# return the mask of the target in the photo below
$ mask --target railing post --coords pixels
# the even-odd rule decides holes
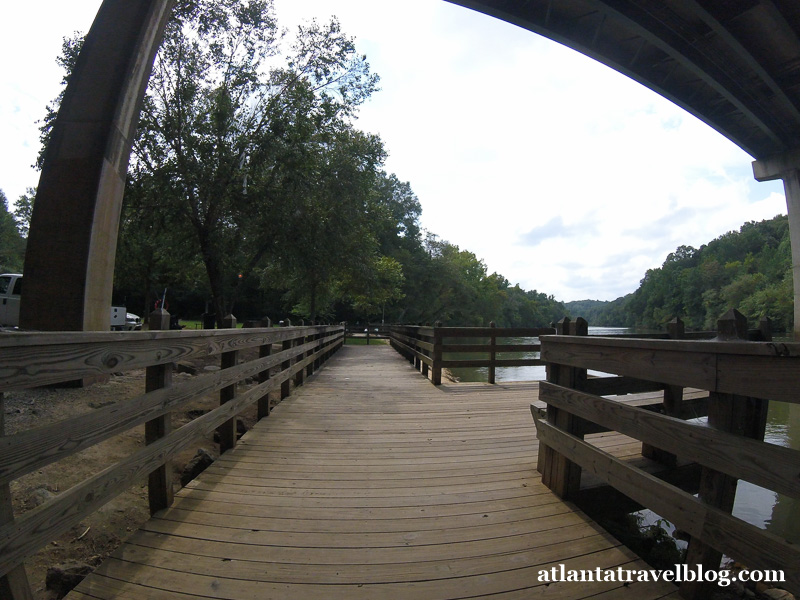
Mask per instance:
[[[11,600],[33,600],[33,594],[28,579],[24,563],[21,563],[0,578],[0,598]],[[10,523],[14,521],[13,503],[9,483],[2,483],[0,487],[0,527]],[[0,391],[0,438],[4,433],[4,396]]]
[[[305,368],[300,368],[295,375],[295,389],[303,385],[305,373]],[[294,347],[302,346],[308,338],[304,335],[294,340]],[[305,356],[305,352],[300,352],[295,359],[295,363],[302,361]],[[304,320],[301,320],[301,327],[304,327]]]
[[[257,419],[259,420],[269,416],[271,408],[269,397],[269,392],[257,400]],[[259,358],[265,358],[271,355],[272,347],[272,343],[268,342],[259,347]],[[265,369],[259,373],[258,378],[259,385],[269,380],[270,376],[269,369]],[[272,324],[268,317],[264,317],[261,322],[261,327],[271,328]]]
[[[412,352],[409,356],[409,360],[414,366],[415,370],[422,372],[422,366],[424,363],[419,356],[419,353],[423,353],[423,349],[419,346],[419,342],[421,342],[421,334],[418,328],[414,335],[414,343],[413,347]]]
[[[310,361],[306,367],[305,374],[307,378],[313,375],[315,367],[315,361]],[[317,338],[317,330],[315,329],[312,334],[305,337],[305,342],[314,342]],[[311,358],[315,351],[314,347],[310,349],[305,352],[306,359]]]
[[[427,362],[423,361],[421,361],[421,372],[423,376],[427,379],[431,370]],[[427,353],[424,349],[420,348],[417,350],[422,353],[427,355]]]
[[[495,384],[496,366],[495,367],[496,355],[496,336],[493,332],[490,338],[490,347],[489,356],[490,364],[488,368],[488,384]],[[493,330],[496,326],[496,323],[492,320],[489,325]]]
[[[234,447],[236,443],[236,435],[235,416],[219,426],[217,430],[219,436],[220,454]],[[227,352],[223,352],[221,356],[221,369],[232,368],[236,365],[238,357],[238,351],[234,350]],[[235,395],[236,385],[232,384],[220,390],[220,405],[234,399]],[[236,318],[232,315],[227,315],[222,322],[223,328],[236,328],[237,323]]]
[[[149,474],[148,483],[148,489],[149,507],[151,515],[170,506],[174,498],[170,464],[166,463]],[[146,367],[145,391],[150,392],[171,386],[172,380],[173,365],[171,363]],[[168,413],[145,423],[145,443],[149,445],[168,435],[171,431],[171,414]],[[158,308],[149,315],[148,323],[150,331],[163,330],[170,330],[170,314],[162,308]]]
[[[290,395],[291,383],[290,379],[287,379],[281,383],[280,399],[283,400]],[[288,358],[281,363],[281,371],[287,371],[291,366],[291,358]],[[282,343],[282,352],[292,348],[292,340],[284,340]],[[291,322],[288,318],[281,323],[285,327],[291,327]]]
[[[434,385],[441,385],[442,373],[442,344],[443,340],[441,327],[442,323],[438,321],[434,323],[433,338],[434,336],[433,345],[434,343],[433,355],[433,360],[431,380]]]
[[[663,396],[663,406],[664,414],[668,416],[677,416],[681,414],[681,404],[683,400],[683,386],[665,385]],[[664,451],[649,444],[643,442],[642,447],[642,455],[647,458],[654,460],[668,466],[675,466],[677,463],[677,458],[675,454]],[[667,331],[670,339],[677,340],[685,338],[685,324],[681,319],[676,317],[667,324]]]
[[[367,341],[367,345],[370,345],[370,326],[369,321],[367,321],[366,328],[367,335],[366,336]]]
[[[739,395],[709,392],[708,427],[763,441],[765,431],[768,401]],[[702,467],[699,491],[698,496],[703,502],[726,512],[732,512],[738,479],[706,467]],[[687,565],[702,565],[705,570],[719,569],[723,554],[694,537],[689,543],[686,560]],[[736,341],[747,339],[747,319],[736,310],[731,310],[718,320],[718,340]],[[708,586],[697,582],[683,582],[680,587],[681,595],[688,599],[701,599],[707,596]]]
[[[316,347],[311,351],[312,354],[318,352],[321,348],[324,341],[324,335],[318,328],[313,337],[313,338],[317,343]],[[323,359],[324,361],[323,354],[319,354],[312,364],[312,373],[317,371],[321,366]]]
[[[758,329],[760,333],[761,341],[772,341],[772,324],[771,320],[767,317],[760,318]]]
[[[542,482],[561,498],[568,498],[580,491],[581,467],[554,450],[540,442],[537,468],[542,475]],[[561,386],[581,390],[586,380],[586,369],[554,364],[547,364],[547,381]],[[547,410],[547,422],[570,434],[583,438],[580,419],[567,412],[548,405]],[[584,336],[588,334],[588,324],[585,319],[579,317],[573,323],[565,316],[556,326],[557,335],[579,335]]]

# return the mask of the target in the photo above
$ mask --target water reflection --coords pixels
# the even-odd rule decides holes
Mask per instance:
[[[737,494],[733,514],[738,517],[759,527],[764,528],[794,543],[800,543],[800,501],[751,484],[747,482],[740,481],[737,488]],[[770,403],[765,440],[771,443],[800,450],[800,405],[774,401]]]

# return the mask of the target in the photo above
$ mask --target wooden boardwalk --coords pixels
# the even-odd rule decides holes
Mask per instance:
[[[452,384],[434,387],[388,346],[347,346],[202,475],[178,493],[173,507],[156,515],[67,597],[71,599],[158,599],[175,598],[332,600],[493,598],[502,599],[637,599],[678,598],[675,587],[662,583],[540,583],[540,571],[564,564],[567,569],[643,569],[647,566],[568,502],[563,502],[542,485],[535,469],[538,445],[528,405],[536,396],[537,384]],[[610,446],[620,441],[609,436]]]

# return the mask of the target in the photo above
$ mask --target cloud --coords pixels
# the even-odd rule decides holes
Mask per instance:
[[[31,2],[7,3],[0,21],[0,53],[3,57],[3,72],[0,81],[0,129],[4,133],[3,143],[0,147],[0,186],[12,203],[29,188],[37,185],[39,174],[31,166],[35,161],[40,147],[37,121],[44,117],[47,104],[59,94],[62,72],[54,60],[60,55],[62,38],[78,30],[87,32],[100,5],[100,0],[77,0],[70,2],[55,0],[36,0]]]
[[[519,237],[518,242],[520,244],[533,247],[540,245],[545,240],[549,238],[565,237],[571,232],[565,226],[562,216],[556,216],[545,224],[535,228],[524,234]]]

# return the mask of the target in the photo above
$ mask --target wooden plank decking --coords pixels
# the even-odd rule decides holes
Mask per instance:
[[[435,388],[387,346],[347,346],[202,475],[177,494],[174,506],[151,519],[67,598],[131,599],[198,598],[233,599],[442,599],[490,597],[500,599],[564,598],[637,599],[677,598],[676,588],[668,584],[540,583],[539,572],[564,563],[567,569],[643,568],[647,567],[572,505],[557,498],[542,484],[535,468],[538,443],[528,406],[538,391],[536,384],[497,385],[453,384]]]

